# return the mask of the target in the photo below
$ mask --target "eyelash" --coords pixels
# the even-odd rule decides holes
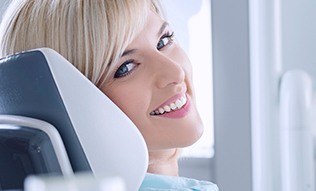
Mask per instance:
[[[131,59],[126,61],[118,67],[115,71],[114,78],[120,78],[125,77],[132,73],[135,68],[140,64],[133,59]],[[172,44],[174,41],[174,32],[167,31],[164,35],[162,35],[158,43],[157,44],[157,50],[161,50],[162,49],[166,46]],[[130,64],[134,64],[133,68],[131,70],[128,70],[130,68],[127,68],[128,71],[125,72],[127,73],[119,74],[118,73],[121,68],[122,70],[124,66],[125,67],[126,67]],[[168,40],[168,42],[167,43],[162,46],[164,47],[158,47],[160,42],[162,42],[163,38],[164,39],[167,38]]]
[[[174,36],[175,36],[174,32],[171,32],[169,31],[165,33],[160,39],[157,45],[157,49],[160,50],[166,46],[172,44],[174,41]],[[164,47],[159,48],[158,46],[160,42],[164,39],[167,38],[169,40],[168,43],[163,46]]]
[[[115,74],[114,73],[114,78],[121,78],[127,76],[132,73],[135,68],[140,64],[138,63],[133,59],[131,59],[124,62],[124,63],[117,68]],[[127,68],[128,72],[127,70],[126,73],[120,74],[118,74],[119,70],[122,69],[124,68],[122,67],[126,67],[131,64],[132,64],[133,64],[133,66],[131,70],[128,70],[131,68]]]

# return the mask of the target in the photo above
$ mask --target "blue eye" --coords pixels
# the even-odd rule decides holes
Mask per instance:
[[[173,42],[174,38],[174,32],[173,32],[170,34],[169,32],[167,33],[162,36],[157,44],[157,49],[159,50],[163,48],[167,45],[171,44]]]
[[[134,61],[133,60],[129,60],[129,61],[124,62],[117,70],[114,75],[114,78],[120,78],[125,76],[129,74],[130,74],[135,67],[137,67],[138,64],[134,63]]]

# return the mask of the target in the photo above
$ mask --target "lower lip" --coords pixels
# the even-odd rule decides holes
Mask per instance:
[[[185,105],[180,109],[172,111],[168,113],[165,113],[161,115],[157,115],[160,117],[173,118],[182,118],[186,116],[189,112],[191,104],[188,98],[187,101]]]

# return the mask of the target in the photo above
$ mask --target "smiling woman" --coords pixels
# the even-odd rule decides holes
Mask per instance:
[[[121,109],[136,125],[146,141],[149,157],[148,175],[145,179],[142,189],[151,188],[174,189],[178,188],[217,190],[216,186],[209,182],[186,179],[178,177],[178,159],[182,149],[196,142],[201,136],[203,132],[203,125],[196,104],[196,99],[193,85],[192,68],[190,60],[175,38],[176,34],[162,15],[160,5],[157,0],[119,1],[90,1],[86,0],[74,1],[48,1],[37,0],[33,1],[14,1],[8,10],[0,27],[0,57],[20,51],[42,47],[49,47],[56,50],[65,57]],[[152,180],[158,180],[159,184],[155,184]],[[169,183],[161,186],[160,182]],[[174,180],[179,183],[175,185]]]

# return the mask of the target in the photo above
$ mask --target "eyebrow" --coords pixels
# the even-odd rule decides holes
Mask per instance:
[[[129,49],[125,50],[121,56],[122,57],[126,56],[127,55],[132,54],[136,51],[138,50],[136,49]]]
[[[168,25],[169,27],[169,23],[165,21],[160,28],[158,34],[158,36],[161,36],[164,31],[165,30]],[[128,49],[124,51],[120,57],[123,57],[127,55],[132,54],[138,50],[136,49]]]
[[[165,21],[162,25],[159,30],[158,35],[159,36],[163,33],[166,27],[169,26],[169,23]]]

